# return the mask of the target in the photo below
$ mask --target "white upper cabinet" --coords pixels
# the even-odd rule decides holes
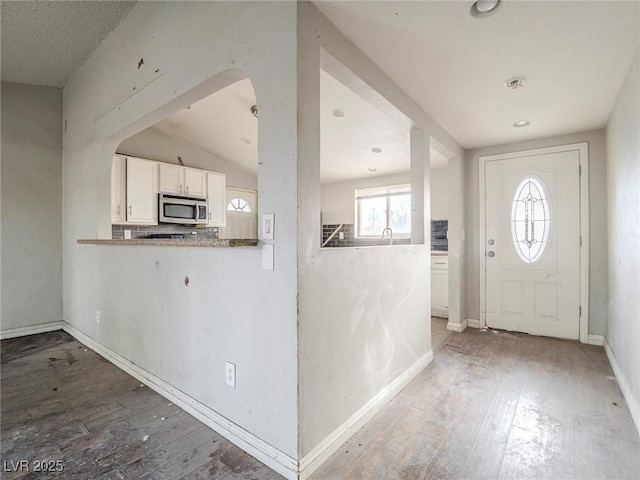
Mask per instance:
[[[126,158],[122,156],[117,155],[113,157],[111,177],[111,220],[113,224],[121,224],[126,222]]]
[[[171,193],[179,195],[183,195],[183,178],[184,176],[183,171],[184,167],[163,163],[159,164],[159,170],[160,192],[165,193]]]
[[[207,193],[206,186],[206,171],[192,168],[184,167],[170,164],[160,163],[160,191],[164,193],[170,193],[178,195],[188,195],[205,197]]]
[[[184,186],[184,191],[186,195],[200,196],[204,197],[207,196],[207,171],[185,167],[183,170],[184,180],[183,184]]]
[[[226,226],[226,177],[224,174],[212,172],[206,172],[207,195],[209,214],[207,225],[213,227],[222,227]]]
[[[158,189],[158,166],[157,162],[131,157],[127,157],[126,166],[126,173],[127,223],[154,225],[158,223],[157,199]]]

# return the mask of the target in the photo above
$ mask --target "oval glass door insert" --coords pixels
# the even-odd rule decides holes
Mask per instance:
[[[536,262],[543,254],[547,246],[550,227],[550,214],[548,202],[544,194],[545,190],[539,180],[529,176],[517,187],[513,201],[511,217],[511,223],[512,237],[516,251],[521,259],[528,264]]]

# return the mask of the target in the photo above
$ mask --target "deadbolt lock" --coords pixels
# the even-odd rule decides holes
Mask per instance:
[[[492,239],[489,239],[488,242],[489,245],[494,245],[495,243],[496,242]]]
[[[490,252],[487,252],[487,256],[492,257],[496,256],[494,255],[496,254],[492,251],[488,251]]]

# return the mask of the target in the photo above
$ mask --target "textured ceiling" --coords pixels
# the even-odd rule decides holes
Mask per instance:
[[[19,83],[63,87],[73,74],[133,7],[136,2],[128,1],[2,1],[0,5],[1,25],[1,56],[2,80]]]

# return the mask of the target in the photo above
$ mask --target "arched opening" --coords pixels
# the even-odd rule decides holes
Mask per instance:
[[[162,238],[257,238],[256,222],[257,208],[252,209],[254,229],[228,229],[227,200],[234,188],[253,193],[257,206],[258,144],[258,106],[253,85],[248,78],[233,78],[221,87],[199,98],[188,97],[178,108],[121,141],[116,148],[111,171],[111,234],[113,239]]]

